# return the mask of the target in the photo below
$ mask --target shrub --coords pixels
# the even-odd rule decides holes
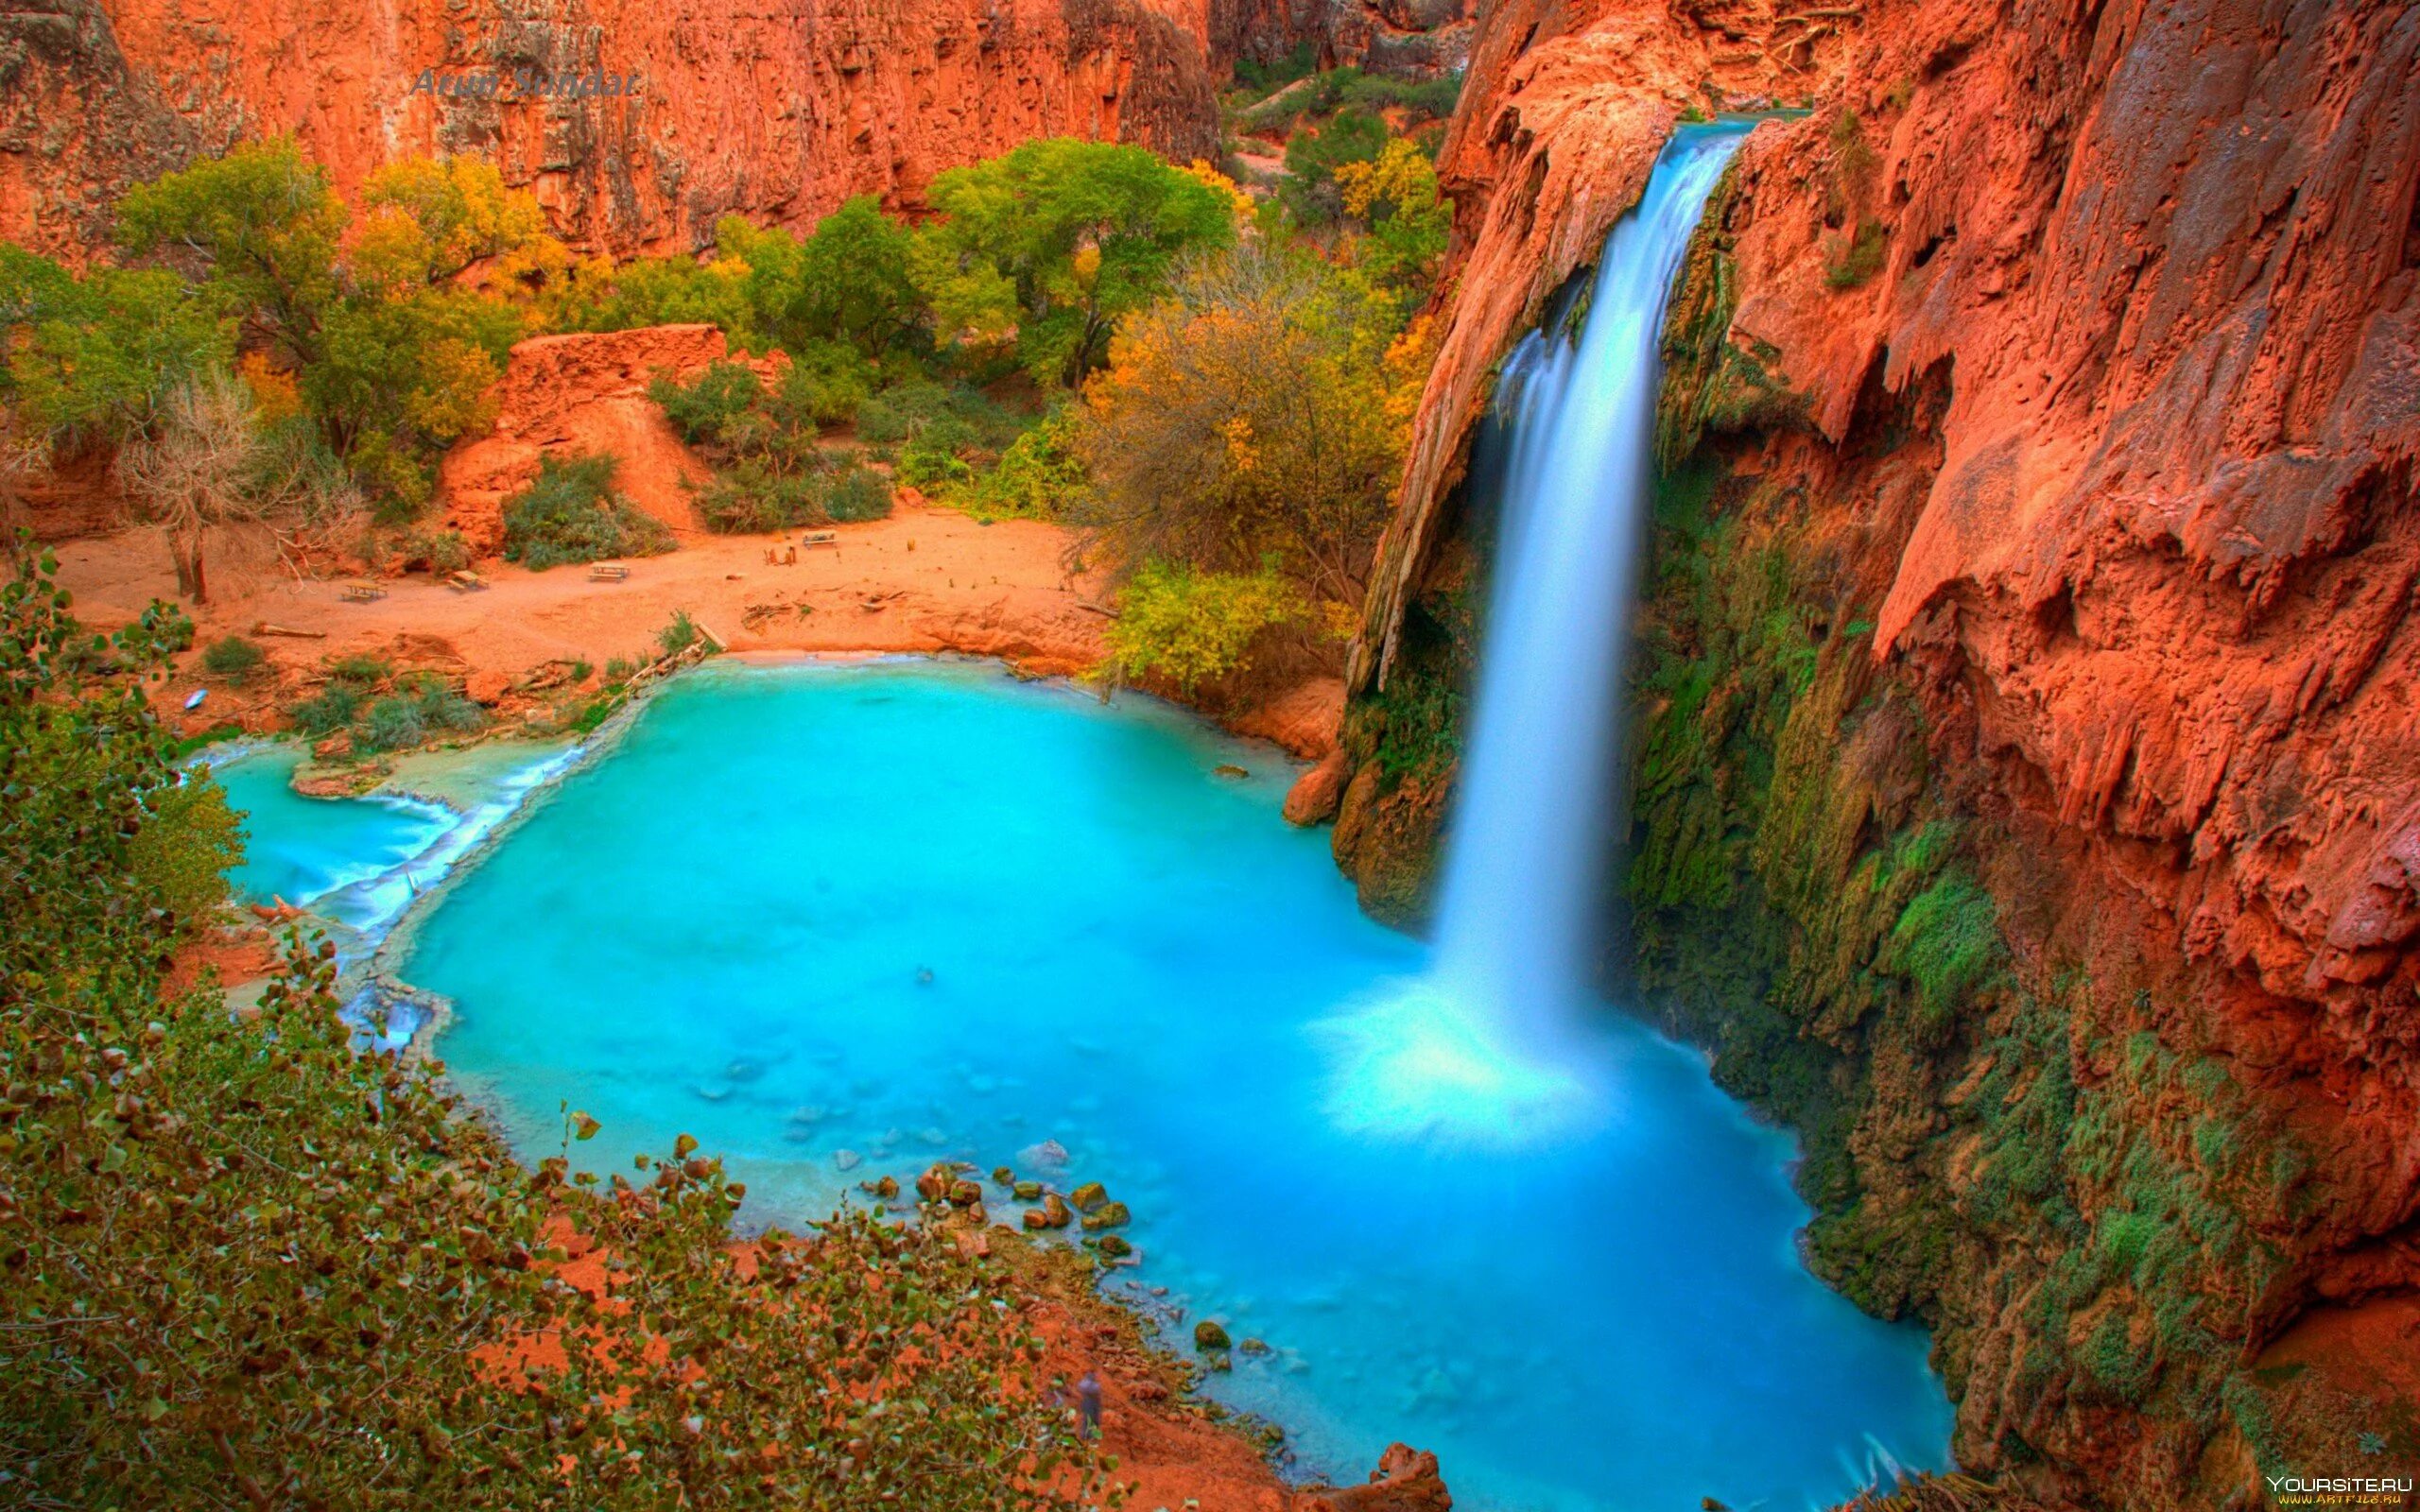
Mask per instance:
[[[240,683],[248,680],[267,661],[266,652],[258,644],[239,635],[229,635],[212,643],[202,653],[202,665],[208,673]]]
[[[331,660],[327,665],[328,676],[335,680],[366,688],[383,683],[392,676],[393,668],[390,662],[373,653],[353,653]]]
[[[852,422],[874,389],[875,368],[856,348],[838,341],[814,340],[792,352],[792,360],[773,396],[778,417],[795,425],[829,425]]]
[[[982,518],[1012,517],[1058,519],[1091,490],[1091,474],[1075,448],[1077,421],[1072,406],[1059,408],[1021,435],[1001,455],[996,466],[949,495],[949,501]]]
[[[433,732],[459,733],[475,731],[485,726],[486,714],[477,703],[452,690],[439,687],[424,691],[418,698],[417,710],[424,728]]]
[[[353,730],[353,748],[360,754],[372,754],[416,747],[425,738],[426,730],[418,700],[401,696],[383,698],[374,703]]]
[[[1266,629],[1305,620],[1307,610],[1301,593],[1268,567],[1253,575],[1205,573],[1156,561],[1147,563],[1120,593],[1117,615],[1106,633],[1112,667],[1127,679],[1162,675],[1188,695],[1201,682],[1248,670],[1253,643]]]
[[[539,475],[505,507],[506,558],[536,570],[621,557],[651,555],[673,549],[670,529],[631,506],[611,489],[617,463],[608,455],[542,455]]]
[[[894,504],[891,484],[882,474],[863,466],[852,466],[830,476],[823,493],[823,512],[834,523],[856,523],[888,517]]]
[[[313,738],[323,737],[348,726],[357,717],[363,702],[363,693],[357,688],[343,681],[331,681],[320,694],[298,702],[288,713],[295,727]]]
[[[658,374],[650,384],[648,395],[662,408],[676,430],[691,444],[728,444],[732,426],[755,407],[764,395],[763,385],[753,370],[738,361],[719,360],[705,367],[685,386],[668,372]]]
[[[760,458],[749,457],[719,472],[694,496],[693,504],[704,526],[718,533],[765,533],[820,522],[824,517],[816,476],[803,474],[782,475]]]
[[[689,612],[684,610],[676,610],[671,620],[658,633],[658,644],[666,657],[677,656],[698,643],[701,633]]]

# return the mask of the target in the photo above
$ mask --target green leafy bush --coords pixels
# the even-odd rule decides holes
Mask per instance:
[[[795,425],[837,425],[852,422],[875,388],[876,368],[855,348],[842,342],[820,340],[807,343],[792,352],[792,360],[772,398],[781,418]]]
[[[296,728],[316,740],[352,724],[359,714],[364,703],[364,693],[354,685],[341,681],[330,681],[319,694],[300,701],[289,712],[289,717]]]
[[[372,754],[418,747],[427,735],[418,700],[401,696],[383,698],[373,703],[353,730],[353,748],[359,754]]]
[[[764,387],[754,371],[744,364],[724,359],[708,365],[685,385],[668,373],[660,374],[649,384],[648,394],[685,440],[692,444],[731,445],[733,429],[742,417],[751,413],[764,397]]]
[[[1078,420],[1073,406],[1061,406],[1017,438],[1001,455],[996,465],[963,487],[943,495],[944,500],[982,518],[1059,519],[1092,490],[1092,476],[1076,448]]]
[[[835,523],[856,523],[884,518],[890,514],[894,500],[890,481],[870,468],[853,465],[829,475],[823,491],[822,505],[825,517]]]
[[[700,640],[701,632],[687,610],[676,610],[670,621],[658,632],[657,641],[664,655],[667,657],[676,656],[695,645]]]
[[[696,493],[692,503],[703,525],[719,533],[766,533],[822,522],[821,479],[812,474],[780,474],[758,457],[748,457],[717,474]]]
[[[239,683],[246,681],[266,663],[266,651],[256,643],[239,635],[230,635],[214,642],[204,649],[201,661],[206,672]]]
[[[1107,632],[1111,666],[1125,678],[1163,677],[1188,695],[1202,682],[1248,670],[1253,644],[1265,629],[1304,621],[1308,610],[1300,591],[1270,567],[1250,575],[1198,572],[1154,560],[1144,565],[1119,594],[1118,610]]]
[[[545,455],[541,456],[539,475],[505,507],[505,557],[535,570],[624,557],[652,555],[673,549],[670,529],[635,507],[612,490],[617,462],[610,455]]]

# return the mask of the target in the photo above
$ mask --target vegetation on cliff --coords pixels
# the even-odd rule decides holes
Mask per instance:
[[[691,1141],[607,1181],[570,1173],[568,1150],[596,1125],[567,1112],[563,1153],[525,1170],[442,1084],[439,1066],[375,1050],[340,1016],[329,947],[290,939],[284,966],[256,1000],[232,1004],[213,985],[169,989],[163,970],[180,936],[209,924],[235,843],[206,778],[180,772],[139,688],[185,636],[182,619],[158,605],[113,640],[114,673],[87,673],[67,652],[80,642],[46,562],[23,558],[0,601],[0,1472],[26,1506],[324,1505],[533,1508],[688,1506],[1073,1508],[1111,1496],[1103,1463],[1040,1377],[1041,1345],[1000,1271],[965,1254],[941,1222],[908,1228],[859,1211],[735,1249],[726,1224],[742,1193]]]

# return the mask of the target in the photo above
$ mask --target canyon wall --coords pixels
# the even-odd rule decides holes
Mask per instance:
[[[1668,325],[1652,587],[1640,613],[1635,768],[1615,968],[1651,1013],[1715,1051],[1717,1077],[1802,1132],[1809,1264],[1871,1310],[1931,1326],[1965,1464],[2080,1507],[2260,1505],[2260,1474],[2411,1474],[2420,1464],[2420,636],[2412,608],[2420,569],[2420,7],[2338,0],[1844,5],[1673,4],[1505,8],[1485,20],[1445,162],[1459,199],[1449,330],[1355,662],[1339,855],[1376,908],[1414,918],[1422,907],[1485,575],[1489,499],[1461,476],[1496,360],[1632,198],[1662,135],[1687,106],[1766,92],[1813,109],[1758,128],[1715,196]]]
[[[510,183],[530,187],[567,240],[614,251],[689,251],[706,243],[720,215],[803,227],[852,196],[870,193],[912,210],[933,174],[1036,138],[1066,134],[1145,144],[1180,160],[1216,155],[1219,128],[1212,79],[1234,55],[1235,37],[1214,45],[1204,0],[701,0],[675,5],[614,0],[407,0],[366,9],[324,0],[56,0],[40,9],[0,5],[0,235],[58,256],[106,244],[109,210],[125,187],[246,137],[292,132],[347,191],[381,163],[407,155],[474,154],[493,158]],[[440,78],[526,73],[621,82],[618,95],[503,99],[438,92]]]

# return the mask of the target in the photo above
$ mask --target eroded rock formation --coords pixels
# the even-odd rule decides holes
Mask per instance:
[[[2217,1506],[2256,1503],[2258,1474],[2414,1460],[2415,1369],[2375,1366],[2412,1335],[2420,1264],[2420,630],[2411,609],[2420,569],[2420,8],[2400,4],[1865,4],[1787,25],[1766,5],[1622,6],[1490,17],[1445,162],[1458,194],[1458,296],[1360,649],[1338,850],[1375,902],[1412,912],[1450,768],[1455,684],[1469,660],[1486,522],[1458,480],[1495,360],[1631,198],[1685,97],[1811,88],[1813,112],[1759,128],[1715,198],[1668,329],[1656,589],[1644,610],[1628,965],[1653,1011],[1718,1050],[1717,1075],[1805,1133],[1811,1264],[1873,1310],[1926,1318],[1958,1405],[1961,1459],[2080,1505]]]
[[[493,158],[511,183],[531,187],[568,239],[610,250],[685,251],[704,244],[717,216],[735,210],[761,223],[804,225],[857,193],[912,209],[936,171],[999,153],[1026,139],[1063,134],[1139,142],[1181,159],[1215,154],[1219,135],[1210,48],[1200,7],[1146,0],[786,0],[769,7],[717,0],[673,6],[613,0],[484,0],[475,6],[408,4],[372,15],[328,0],[64,0],[59,7],[0,15],[0,234],[51,253],[77,253],[106,241],[106,213],[124,187],[247,136],[293,132],[346,190],[396,156],[472,153]],[[523,75],[595,81],[620,94],[511,97]],[[485,97],[479,79],[501,79],[507,97]]]

